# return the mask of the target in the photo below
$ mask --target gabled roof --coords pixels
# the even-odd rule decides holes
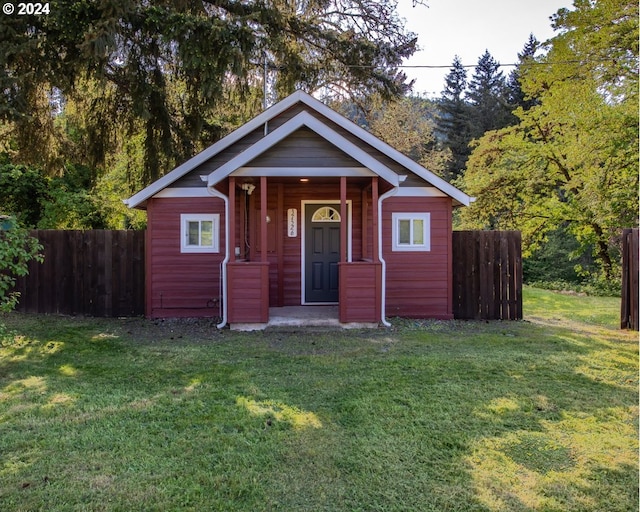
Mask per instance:
[[[248,163],[295,131],[303,127],[307,127],[339,148],[366,167],[370,169],[393,185],[398,187],[400,180],[400,176],[376,159],[304,110],[292,118],[249,148],[224,164],[208,176],[208,186],[214,186],[242,166]]]
[[[328,107],[308,94],[301,91],[296,91],[285,99],[274,105],[253,119],[134,195],[124,202],[131,208],[138,206],[194,169],[295,105],[300,103],[326,118],[418,176],[453,199],[454,203],[467,206],[474,200],[458,189],[365,130]],[[307,127],[336,146],[396,187],[402,179],[397,173],[344,137],[317,118],[304,110],[207,176],[208,187],[214,185],[276,144],[301,127]]]

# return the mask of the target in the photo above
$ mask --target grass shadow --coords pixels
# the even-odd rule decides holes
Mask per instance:
[[[152,510],[410,510],[439,511],[566,510],[570,511],[627,510],[637,503],[637,344],[631,335],[593,324],[552,325],[542,322],[395,322],[392,329],[345,332],[287,332],[253,333],[211,332],[203,322],[80,319],[11,315],[7,322],[17,335],[0,349],[0,508],[7,510],[139,509]]]

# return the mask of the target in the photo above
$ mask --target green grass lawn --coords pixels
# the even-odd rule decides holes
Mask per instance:
[[[527,288],[525,298],[525,322],[395,321],[392,329],[353,331],[237,333],[217,330],[207,322],[155,322],[138,319],[113,320],[11,315],[0,318],[6,325],[0,350],[0,511],[164,511],[179,510],[262,511],[636,511],[638,507],[638,334],[619,330],[619,299],[576,297]]]

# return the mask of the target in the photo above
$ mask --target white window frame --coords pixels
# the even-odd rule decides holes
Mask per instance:
[[[430,252],[430,213],[414,213],[396,212],[392,214],[392,235],[393,239],[392,244],[392,251]],[[399,221],[410,221],[410,244],[399,243],[400,232]],[[414,243],[414,220],[423,220],[423,244],[418,244]]]
[[[220,229],[219,230],[220,220],[220,214],[181,214],[180,218],[181,228],[180,232],[181,238],[181,253],[219,253]],[[212,221],[212,246],[194,245],[189,245],[189,231],[188,227],[190,222],[200,222],[204,221]]]

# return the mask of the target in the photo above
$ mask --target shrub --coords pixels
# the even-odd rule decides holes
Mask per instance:
[[[17,277],[26,275],[28,271],[28,262],[32,260],[41,262],[45,259],[41,252],[43,248],[36,238],[30,236],[27,230],[18,226],[14,226],[0,232],[0,312],[8,312],[14,310],[19,300],[19,292],[13,291]]]

